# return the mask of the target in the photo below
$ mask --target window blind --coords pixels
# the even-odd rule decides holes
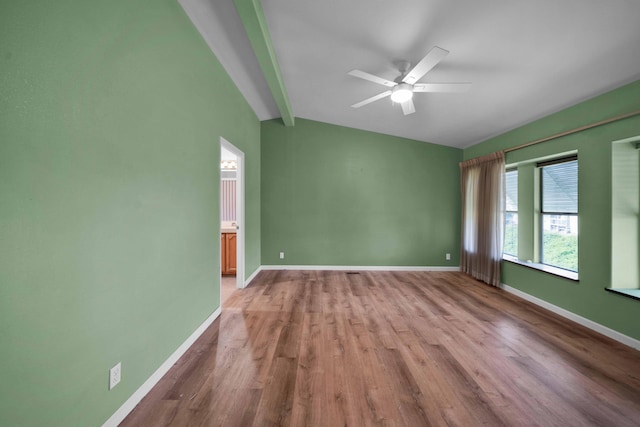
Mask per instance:
[[[542,167],[542,211],[546,213],[565,213],[570,214],[578,212],[578,164],[577,160],[571,160]]]
[[[506,187],[506,211],[518,212],[518,170],[510,170],[505,173]]]

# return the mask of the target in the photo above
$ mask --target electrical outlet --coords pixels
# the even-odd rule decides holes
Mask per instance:
[[[451,255],[450,253],[446,253],[446,257],[445,255],[446,260],[451,260]]]
[[[279,258],[282,259],[286,258],[285,257],[285,256],[284,252],[280,252],[279,254]]]
[[[109,370],[109,390],[113,389],[121,380],[121,362],[119,362]]]

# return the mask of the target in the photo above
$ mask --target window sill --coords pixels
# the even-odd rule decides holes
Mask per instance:
[[[640,289],[635,289],[615,288],[605,288],[605,290],[611,292],[625,296],[633,299],[640,300]]]
[[[573,281],[578,282],[579,278],[578,273],[547,265],[538,263],[521,261],[516,257],[507,255],[503,255],[503,260],[516,264],[557,276]]]

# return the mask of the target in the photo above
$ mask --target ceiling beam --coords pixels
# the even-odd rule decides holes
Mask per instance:
[[[269,32],[260,0],[234,0],[236,8],[245,28],[247,34],[266,80],[280,113],[285,126],[294,126],[294,118],[286,89]]]

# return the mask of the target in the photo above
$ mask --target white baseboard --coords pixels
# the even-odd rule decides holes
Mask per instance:
[[[548,302],[502,283],[501,288],[508,292],[513,294],[555,313],[566,318],[624,344],[635,349],[640,350],[640,340],[635,339],[605,326],[588,319]]]
[[[264,267],[260,266],[244,281],[244,287],[246,288],[251,282],[263,269],[263,268]]]
[[[124,419],[149,392],[179,359],[193,344],[200,336],[221,314],[221,307],[217,308],[174,352],[124,403],[101,427],[117,427]]]
[[[260,270],[322,270],[345,271],[460,271],[460,266],[449,267],[451,266],[340,266],[318,265],[263,265]]]

